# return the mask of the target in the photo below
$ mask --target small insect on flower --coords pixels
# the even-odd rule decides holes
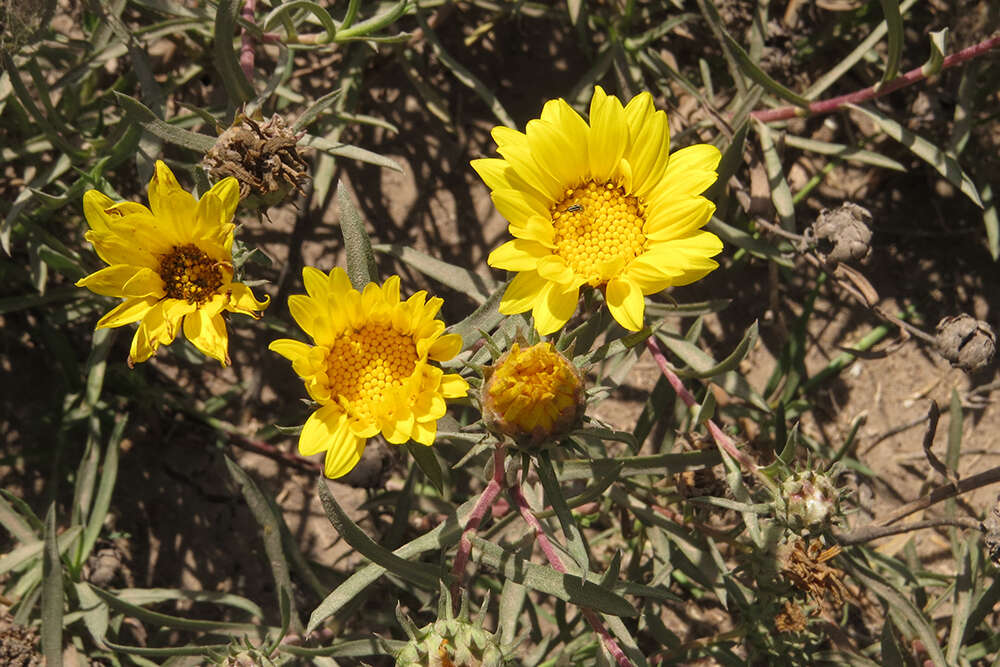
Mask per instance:
[[[582,212],[585,208],[581,205],[577,204],[573,204],[566,209],[566,212]]]

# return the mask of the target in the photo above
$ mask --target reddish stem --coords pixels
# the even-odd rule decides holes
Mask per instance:
[[[494,452],[494,468],[492,478],[485,488],[469,516],[460,539],[452,570],[452,583],[451,588],[453,608],[457,614],[460,604],[460,594],[465,574],[465,569],[470,557],[472,545],[468,535],[477,530],[487,512],[493,504],[505,484],[504,457],[504,448],[502,443],[497,443]]]
[[[750,114],[753,118],[766,123],[800,117],[826,114],[840,109],[849,104],[856,104],[880,97],[923,80],[931,75],[920,66],[881,85],[876,85],[851,93],[812,103],[805,109],[798,106],[788,106],[775,109],[754,111]],[[996,34],[988,39],[944,58],[939,71],[967,62],[1000,45],[1000,34]]]
[[[646,342],[647,346],[664,375],[675,391],[689,409],[695,407],[697,403],[692,395],[684,386],[681,380],[671,368],[654,337],[650,336]],[[737,448],[731,438],[722,431],[712,420],[708,419],[706,423],[709,432],[718,446],[739,463],[749,472],[754,474],[758,474],[758,466],[753,460]]]
[[[241,68],[248,81],[252,82],[254,78],[254,66],[255,60],[254,49],[256,45],[254,38],[246,28],[241,28],[241,45],[239,59]],[[245,0],[241,15],[244,20],[251,24],[255,23],[256,0]]]
[[[565,574],[567,570],[558,553],[547,536],[538,520],[532,512],[520,487],[513,487],[509,491],[523,519],[534,529],[537,541],[550,565],[558,572]],[[583,614],[593,629],[600,637],[605,647],[614,658],[620,667],[634,667],[634,663],[626,656],[615,639],[607,630],[596,612],[588,608],[580,608]]]

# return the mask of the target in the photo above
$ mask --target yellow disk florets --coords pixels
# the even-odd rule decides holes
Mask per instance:
[[[161,258],[158,272],[162,279],[167,297],[197,304],[205,303],[223,285],[223,277],[218,263],[192,243],[180,246],[173,246],[169,252]]]
[[[535,444],[554,440],[577,424],[584,410],[583,386],[580,376],[571,363],[554,349],[551,343],[544,342],[523,350],[516,342],[490,371],[483,388],[483,406],[487,418],[493,428],[517,440]]]
[[[371,419],[373,406],[378,405],[387,392],[402,385],[413,373],[418,357],[416,347],[411,336],[403,335],[390,327],[369,323],[358,330],[347,332],[333,343],[326,358],[326,380],[332,398],[342,397],[343,408],[358,416]]]
[[[596,287],[607,282],[608,277],[602,267],[618,264],[617,270],[643,252],[646,247],[646,238],[643,232],[645,207],[637,197],[626,194],[625,189],[612,183],[598,184],[592,181],[566,191],[564,197],[550,209],[555,232],[554,241],[557,252],[578,275],[586,279],[591,286]]]

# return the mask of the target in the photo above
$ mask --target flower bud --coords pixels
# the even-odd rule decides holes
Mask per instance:
[[[996,348],[996,333],[988,323],[978,320],[967,314],[943,318],[937,325],[936,342],[938,353],[953,365],[967,372],[977,371],[991,364]]]
[[[440,600],[437,620],[421,628],[417,628],[411,619],[397,605],[396,616],[409,638],[409,642],[396,654],[396,667],[457,667],[461,666],[500,667],[514,664],[514,646],[501,645],[498,636],[484,629],[481,618],[474,621],[470,618],[467,598],[463,597],[460,611],[457,616],[452,612],[450,596],[444,591]]]
[[[839,207],[831,210],[823,209],[807,233],[807,238],[816,244],[817,254],[824,263],[846,262],[863,260],[870,254],[872,234],[870,227],[872,216],[868,210],[852,202],[846,202]]]
[[[786,518],[790,527],[794,530],[811,529],[827,523],[839,513],[839,495],[835,486],[825,474],[808,470],[796,473],[782,483],[782,493],[786,507]]]
[[[577,426],[584,413],[585,406],[583,382],[579,373],[572,363],[556,351],[550,342],[542,342],[523,350],[518,343],[514,343],[508,352],[501,357],[494,366],[486,370],[481,399],[486,424],[494,431],[510,437],[519,444],[530,448],[555,440]]]
[[[251,208],[266,208],[282,202],[293,189],[302,194],[301,185],[309,180],[305,162],[297,152],[298,135],[288,127],[280,116],[275,115],[263,124],[243,115],[239,115],[234,125],[221,134],[203,159],[202,166],[215,181],[230,176],[235,177],[239,183],[241,200]]]

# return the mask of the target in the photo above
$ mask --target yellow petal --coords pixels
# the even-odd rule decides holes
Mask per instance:
[[[649,207],[669,206],[673,198],[682,195],[699,195],[717,180],[716,168],[722,156],[717,148],[708,144],[697,144],[680,150],[670,155],[669,162],[661,180],[649,193]]]
[[[148,191],[149,203],[154,217],[167,229],[171,230],[178,241],[190,241],[195,239],[197,202],[192,195],[181,187],[171,171],[164,162],[157,160]]]
[[[576,275],[573,270],[565,261],[561,256],[554,254],[549,254],[538,261],[536,270],[543,279],[565,285],[569,285],[576,279]]]
[[[535,190],[543,194],[547,199],[554,201],[561,197],[565,186],[537,164],[528,145],[527,137],[521,133],[509,128],[498,126],[493,129],[492,135],[498,146],[498,151],[513,168],[517,174]]]
[[[438,338],[433,344],[428,351],[428,357],[435,361],[447,361],[455,357],[461,350],[463,345],[463,341],[461,336],[457,334],[445,334]]]
[[[657,293],[673,285],[673,280],[683,273],[681,269],[672,267],[647,254],[633,260],[621,277],[638,285],[641,291],[645,295]]]
[[[129,357],[130,364],[145,361],[153,355],[161,344],[171,344],[177,331],[171,329],[168,323],[164,318],[164,301],[160,300],[152,306],[143,318],[133,339]]]
[[[313,347],[305,343],[291,339],[277,339],[269,344],[268,349],[294,362],[296,360],[302,357],[308,356],[309,352]]]
[[[99,257],[108,265],[125,264],[157,269],[159,265],[159,259],[151,250],[137,245],[134,234],[128,233],[120,235],[112,232],[97,232],[93,230],[86,232],[85,237],[93,246]],[[165,246],[162,250],[167,251],[170,246]]]
[[[95,328],[113,328],[136,322],[144,318],[147,313],[159,300],[154,297],[130,299],[120,304],[103,316],[98,322]]]
[[[623,107],[617,97],[607,95],[600,86],[595,86],[595,91],[591,101],[590,111],[589,160],[590,173],[596,181],[602,182],[610,179],[623,155],[628,144],[629,132]]]
[[[227,293],[229,298],[225,307],[227,311],[243,313],[259,319],[263,310],[269,305],[270,297],[266,294],[263,301],[258,301],[248,286],[242,283],[230,283]]]
[[[539,242],[519,238],[504,243],[489,254],[487,261],[488,265],[495,268],[511,271],[526,271],[533,270],[537,267],[539,260],[551,254],[550,250]]]
[[[207,220],[213,222],[217,226],[223,224],[232,222],[238,205],[240,200],[239,191],[239,184],[236,178],[230,176],[223,179],[214,185],[206,194],[216,196],[221,203],[221,215],[216,218]]]
[[[523,224],[532,217],[539,217],[544,219],[550,215],[548,209],[540,205],[540,200],[536,200],[525,192],[516,190],[496,190],[491,193],[491,198],[499,213],[511,224]]]
[[[439,387],[442,395],[446,398],[461,398],[467,395],[469,388],[468,382],[458,374],[444,374],[441,379]]]
[[[627,121],[630,128],[630,142],[625,157],[632,164],[634,177],[632,191],[637,196],[644,198],[663,178],[669,160],[670,138],[668,118],[663,110],[645,114],[642,118],[630,117]],[[652,108],[651,96],[649,97],[650,111]],[[626,107],[627,118],[629,113]]]
[[[644,232],[647,238],[654,241],[669,240],[673,238],[684,236],[706,224],[715,211],[715,205],[704,197],[696,196],[682,196],[674,199],[669,207],[664,207],[655,209],[647,209],[647,220],[644,228]]]
[[[303,426],[299,439],[298,448],[300,454],[304,456],[311,456],[330,448],[334,441],[334,435],[346,427],[347,416],[337,404],[327,404],[312,413]]]
[[[288,306],[290,313],[295,321],[304,332],[315,339],[315,301],[304,295],[295,294],[288,297]]]
[[[564,286],[549,282],[541,297],[535,302],[532,312],[535,322],[535,329],[542,335],[547,335],[553,333],[563,327],[576,310],[579,294],[579,287],[575,285]]]
[[[573,124],[565,126],[540,119],[535,119],[527,122],[526,133],[532,156],[539,168],[548,174],[564,190],[575,185],[586,175],[587,165],[587,132],[585,122],[580,133],[572,133]],[[569,110],[565,115],[576,115],[575,111]],[[565,106],[565,101],[557,100],[548,104],[561,102]]]
[[[527,271],[520,273],[513,279],[503,295],[498,309],[501,314],[508,315],[524,312],[531,309],[549,283],[540,277],[536,271]]]
[[[431,446],[436,438],[436,421],[428,422],[416,422],[411,430],[410,437],[416,442],[425,446]]]
[[[219,361],[223,366],[227,366],[231,363],[228,354],[228,336],[225,325],[225,321],[221,315],[211,316],[202,308],[184,317],[183,326],[184,336],[204,354]]]
[[[302,271],[304,286],[309,296],[314,298],[321,303],[326,299],[330,292],[331,285],[328,276],[320,270],[309,266],[305,266]]]
[[[147,268],[142,268],[131,278],[127,281],[122,290],[122,296],[127,298],[152,297],[161,297],[165,296],[164,284],[163,280],[159,274],[151,269]]]
[[[551,218],[534,215],[529,218],[516,223],[512,222],[509,226],[509,230],[512,235],[522,239],[534,241],[553,250],[555,246],[554,242],[555,232]]]
[[[113,200],[97,190],[89,190],[84,194],[83,201],[83,207],[85,216],[91,229],[99,231],[107,231],[108,227],[107,223],[111,216],[106,211],[114,205]]]
[[[119,264],[107,267],[80,279],[75,283],[77,287],[84,287],[97,294],[106,296],[125,297],[124,288],[126,283],[141,272],[148,269],[138,266]]]
[[[606,298],[610,313],[619,324],[626,329],[633,331],[642,329],[645,303],[641,290],[638,285],[631,281],[616,278],[608,282],[606,292]]]
[[[381,292],[383,302],[389,305],[395,305],[400,303],[400,276],[394,275],[388,278],[384,283],[382,287]]]

